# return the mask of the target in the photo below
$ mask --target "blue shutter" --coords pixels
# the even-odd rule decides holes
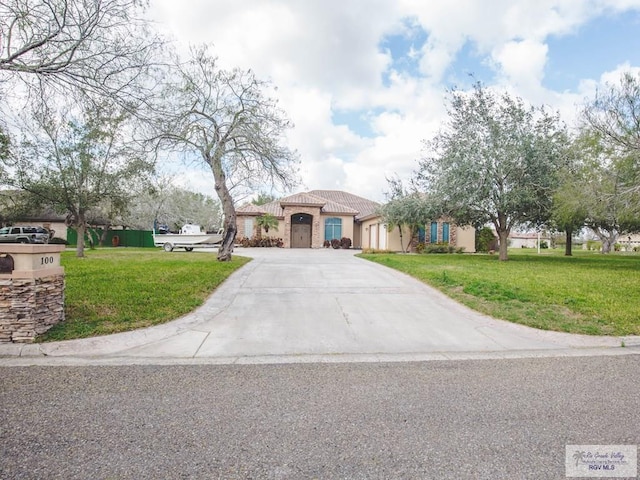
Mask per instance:
[[[437,243],[437,222],[432,222],[430,228],[430,243]]]
[[[449,223],[443,223],[442,241],[446,243],[450,242],[449,241],[449,230],[450,228]]]

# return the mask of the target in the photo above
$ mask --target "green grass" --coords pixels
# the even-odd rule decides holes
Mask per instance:
[[[542,329],[596,335],[640,335],[640,255],[626,254],[605,255],[587,252],[574,252],[574,257],[564,257],[560,251],[544,251],[541,255],[521,249],[510,251],[508,262],[499,262],[496,255],[389,255],[376,255],[362,254],[361,257],[404,272],[438,289],[471,308],[494,317]]]
[[[38,337],[38,341],[63,340],[115,333],[163,323],[181,316],[202,305],[204,301],[230,274],[250,260],[235,255],[232,262],[218,262],[214,253],[177,251],[172,253],[167,253],[161,250],[136,248],[119,249],[107,248],[85,251],[86,258],[76,258],[73,251],[63,251],[61,262],[65,270],[65,321],[55,326],[45,334]]]

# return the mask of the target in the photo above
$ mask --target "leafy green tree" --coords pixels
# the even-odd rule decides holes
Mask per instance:
[[[389,201],[380,208],[380,215],[390,231],[398,227],[400,237],[401,249],[405,253],[410,250],[412,240],[417,236],[419,228],[430,222],[433,217],[433,212],[429,207],[424,195],[417,192],[410,192],[406,191],[400,179],[394,178],[387,180],[391,191],[387,194]],[[404,246],[404,233],[405,228],[409,229],[410,238],[408,240],[406,250]]]
[[[250,202],[254,205],[264,205],[271,202],[276,200],[277,199],[275,195],[262,192],[260,193],[259,193],[257,197]]]
[[[128,117],[110,104],[104,105],[91,104],[79,115],[69,111],[53,111],[45,108],[32,114],[34,123],[23,131],[24,140],[13,158],[15,162],[15,173],[11,180],[13,184],[39,199],[43,205],[52,205],[58,212],[67,214],[67,223],[78,232],[77,257],[84,256],[84,237],[88,224],[88,216],[102,205],[108,204],[112,212],[123,212],[131,197],[132,185],[141,182],[145,175],[152,170],[153,166],[140,151],[133,147],[129,140]]]
[[[447,125],[426,145],[427,155],[421,160],[416,180],[437,204],[442,212],[449,215],[460,225],[481,226],[491,222],[499,236],[500,248],[500,260],[507,260],[507,240],[512,227],[519,225],[540,225],[548,220],[551,210],[551,199],[557,183],[556,173],[563,162],[562,147],[567,141],[566,130],[556,115],[552,115],[542,108],[527,107],[520,98],[513,98],[505,92],[499,96],[477,83],[472,92],[452,92]]]
[[[559,169],[558,174],[559,183],[553,197],[551,216],[547,226],[553,230],[563,232],[565,236],[565,256],[572,256],[572,241],[574,234],[584,227],[587,219],[587,209],[582,200],[586,171],[583,164],[583,152],[584,146],[579,138],[571,141],[567,146],[567,160],[564,166]]]
[[[617,162],[604,162],[592,161],[585,164],[585,181],[580,192],[576,192],[580,197],[587,212],[586,224],[596,235],[602,243],[602,253],[609,253],[617,241],[620,234],[638,231],[640,227],[640,205],[637,193],[632,195],[627,186],[625,175],[619,168]]]
[[[574,230],[584,226],[592,230],[601,242],[603,253],[609,253],[621,234],[640,231],[640,193],[628,187],[628,156],[618,157],[622,151],[612,147],[599,131],[586,126],[574,141],[575,150],[579,156],[578,162],[570,171],[563,174],[561,183],[554,195],[554,205],[552,219],[554,224],[567,230]],[[570,243],[569,236],[566,241]]]
[[[583,110],[583,119],[588,129],[597,132],[600,143],[608,148],[610,155],[616,158],[625,160],[618,163],[617,168],[623,176],[621,184],[625,191],[633,192],[640,190],[640,75],[627,72],[621,75],[619,83],[615,84],[607,84]]]
[[[579,183],[575,181],[575,177],[562,182],[560,186],[553,196],[553,208],[550,223],[555,229],[564,233],[565,237],[565,256],[572,256],[572,241],[574,234],[580,230],[585,225],[587,214],[585,205],[576,200],[580,197],[576,193],[576,189],[579,188]]]

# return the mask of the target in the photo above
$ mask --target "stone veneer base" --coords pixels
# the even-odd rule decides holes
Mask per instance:
[[[36,337],[64,320],[64,274],[34,278],[13,278],[9,275],[0,275],[0,342],[32,343]]]

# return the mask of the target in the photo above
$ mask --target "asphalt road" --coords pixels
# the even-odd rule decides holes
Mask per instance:
[[[640,444],[640,355],[593,357],[399,363],[240,365],[37,366],[0,368],[0,479],[340,479],[565,479],[565,444]]]

